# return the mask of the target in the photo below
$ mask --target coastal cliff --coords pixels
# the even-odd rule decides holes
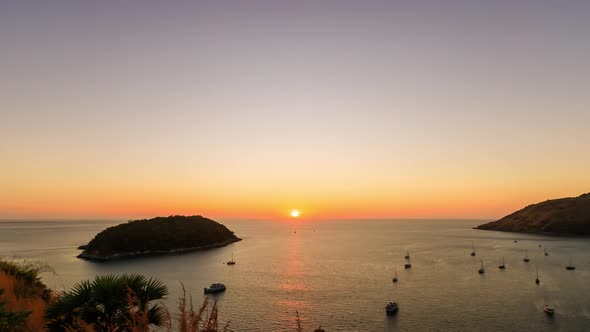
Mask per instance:
[[[86,245],[80,246],[83,251],[78,258],[94,261],[105,261],[117,259],[156,255],[181,253],[224,246],[241,240],[231,231],[223,225],[202,216],[169,216],[150,219],[130,221],[127,223],[107,228],[99,233]]]
[[[476,227],[475,229],[517,232],[546,234],[565,235],[590,235],[590,192],[576,197],[565,198],[548,200],[540,203],[530,205],[499,220],[484,224]]]

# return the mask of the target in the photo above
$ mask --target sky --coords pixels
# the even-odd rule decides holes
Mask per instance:
[[[213,218],[285,219],[293,208],[301,211],[301,219],[374,218],[498,218],[531,203],[559,197],[576,196],[590,190],[590,2],[586,1],[137,1],[9,1],[0,1],[0,219],[95,218],[133,218],[177,214],[200,214]]]

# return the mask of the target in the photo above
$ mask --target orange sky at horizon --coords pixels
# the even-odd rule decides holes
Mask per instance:
[[[419,2],[291,1],[253,4],[192,1],[178,3],[105,1],[32,4],[18,1],[0,5],[0,38],[4,44],[0,64],[0,219],[131,219],[180,214],[199,214],[215,219],[252,219],[289,220],[289,210],[301,210],[300,222],[336,219],[390,218],[432,218],[495,219],[545,199],[576,196],[590,191],[590,93],[589,2],[560,6],[531,0],[525,3],[464,1],[453,6]]]

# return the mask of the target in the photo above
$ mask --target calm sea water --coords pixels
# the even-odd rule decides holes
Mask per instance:
[[[302,224],[227,220],[221,221],[245,240],[223,248],[181,255],[155,257],[107,263],[93,263],[77,259],[77,246],[86,243],[99,231],[117,222],[64,221],[56,222],[0,222],[0,255],[40,260],[54,268],[55,274],[45,272],[43,279],[51,287],[58,290],[68,289],[76,282],[100,274],[133,272],[161,278],[172,292],[165,302],[171,309],[175,308],[182,281],[197,305],[203,300],[202,288],[214,282],[224,282],[229,290],[217,297],[222,323],[230,320],[233,331],[295,331],[295,310],[300,313],[304,328],[307,332],[320,325],[328,331],[590,331],[590,239],[552,237],[472,230],[481,221],[403,220],[379,221],[339,221]],[[398,301],[401,309],[396,316],[386,317],[383,306],[390,299]],[[402,269],[406,247],[410,252],[413,267],[409,270]],[[553,318],[546,316],[541,309],[546,302],[557,310]],[[477,274],[481,258],[487,269],[484,275]],[[571,257],[576,267],[575,271],[564,270]],[[236,266],[223,265],[234,253]],[[507,270],[496,269],[503,255]],[[541,284],[535,285],[535,266],[539,271]],[[477,257],[471,257],[471,240],[475,243]],[[391,282],[396,267],[399,279],[397,285]],[[531,260],[530,264],[523,262],[525,248]],[[543,256],[544,247],[551,255]]]

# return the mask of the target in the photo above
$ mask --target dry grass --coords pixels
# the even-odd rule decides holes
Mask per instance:
[[[218,314],[217,303],[213,303],[210,311],[208,310],[209,302],[207,298],[206,298],[196,312],[193,305],[192,296],[189,295],[188,302],[186,291],[184,286],[181,282],[183,293],[178,302],[178,312],[176,318],[177,331],[182,332],[216,332],[221,331],[225,332],[229,331],[230,321],[228,321],[220,331],[218,321]],[[169,331],[173,330],[171,325]]]
[[[21,312],[23,311],[30,312],[25,327],[25,331],[44,331],[44,315],[47,305],[47,301],[42,298],[43,294],[41,290],[31,292],[30,286],[24,281],[2,271],[0,271],[0,288],[4,289],[4,293],[0,299],[0,301],[5,302],[5,309],[14,312]]]

